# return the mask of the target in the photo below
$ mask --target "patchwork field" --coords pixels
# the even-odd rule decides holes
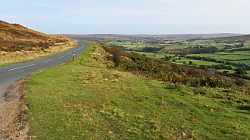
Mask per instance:
[[[133,38],[121,39],[112,39],[103,44],[110,45],[116,45],[116,47],[122,46],[128,52],[134,52],[145,55],[149,57],[161,59],[175,63],[187,65],[192,66],[198,68],[211,70],[219,72],[224,73],[232,74],[239,73],[243,74],[243,77],[249,76],[250,66],[250,40],[239,40],[232,38],[219,39],[195,40],[172,40],[167,38],[144,38],[137,38],[131,39]]]
[[[169,54],[156,53],[144,52],[135,52],[142,55],[145,55],[152,58],[164,59],[165,56],[170,56],[174,58],[176,58],[173,63],[182,64],[189,64],[190,60],[192,63],[192,65],[205,65],[209,66],[213,65],[217,65],[220,63],[212,62],[205,61],[199,60],[195,60],[187,58],[180,57],[176,57],[176,56],[172,54],[173,55]],[[130,52],[132,51],[127,51]]]
[[[212,54],[192,54],[189,56],[197,56],[206,57],[213,58],[219,60],[225,60],[238,63],[242,63],[248,65],[250,65],[250,51],[240,51],[238,52],[220,52]]]
[[[213,65],[217,65],[220,63],[212,62],[204,61],[200,60],[196,60],[185,58],[181,58],[181,60],[177,60],[175,61],[179,64],[189,64],[189,62],[192,62],[192,65],[198,65],[198,66],[202,65],[209,66]]]

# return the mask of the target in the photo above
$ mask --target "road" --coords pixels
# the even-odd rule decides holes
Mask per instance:
[[[45,57],[38,59],[26,62],[9,65],[0,67],[0,111],[4,103],[6,103],[5,94],[6,91],[8,87],[9,87],[16,81],[34,72],[51,67],[55,66],[56,65],[61,64],[70,60],[72,60],[73,56],[73,53],[75,53],[76,57],[83,51],[87,48],[87,47],[86,43],[82,42],[79,42],[78,46],[74,48],[61,53],[56,54],[56,55]]]

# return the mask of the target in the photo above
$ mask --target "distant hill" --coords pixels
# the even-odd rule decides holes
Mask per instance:
[[[66,35],[70,37],[87,38],[92,38],[90,39],[99,38],[129,38],[133,37],[144,38],[161,38],[175,40],[183,40],[196,39],[200,39],[217,38],[228,37],[241,36],[241,34],[225,33],[220,33],[216,34],[153,34],[155,35],[148,34],[130,35],[112,34],[98,34],[80,35]]]
[[[216,38],[216,39],[227,40],[250,40],[250,35],[243,35],[239,36],[235,36],[227,37]]]
[[[11,24],[0,20],[0,51],[12,52],[24,50],[27,51],[38,50],[46,48],[57,43],[60,43],[69,41],[69,39],[64,37],[49,35],[45,34],[29,29],[18,24]]]

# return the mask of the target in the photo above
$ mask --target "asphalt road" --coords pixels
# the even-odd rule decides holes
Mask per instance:
[[[74,53],[76,57],[83,51],[87,48],[87,47],[86,43],[80,41],[77,47],[66,51],[55,55],[34,60],[26,62],[9,65],[0,67],[0,109],[3,104],[6,103],[5,94],[6,91],[8,87],[9,87],[16,81],[34,72],[51,67],[55,66],[56,65],[61,64],[70,60],[72,60],[73,56],[73,52]]]

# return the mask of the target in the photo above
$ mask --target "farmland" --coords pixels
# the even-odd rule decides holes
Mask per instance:
[[[192,54],[189,56],[198,56],[207,57],[214,58],[218,60],[222,60],[229,61],[233,62],[244,63],[248,65],[250,65],[250,51],[243,51],[238,52],[220,52],[212,54]]]
[[[112,46],[122,46],[128,52],[134,52],[148,56],[153,58],[162,59],[169,61],[174,63],[187,65],[198,68],[213,70],[218,72],[225,73],[234,74],[239,69],[244,69],[245,76],[250,76],[250,42],[249,40],[217,39],[195,40],[170,40],[166,38],[155,38],[136,38],[118,39],[108,40],[110,41],[106,44]]]

